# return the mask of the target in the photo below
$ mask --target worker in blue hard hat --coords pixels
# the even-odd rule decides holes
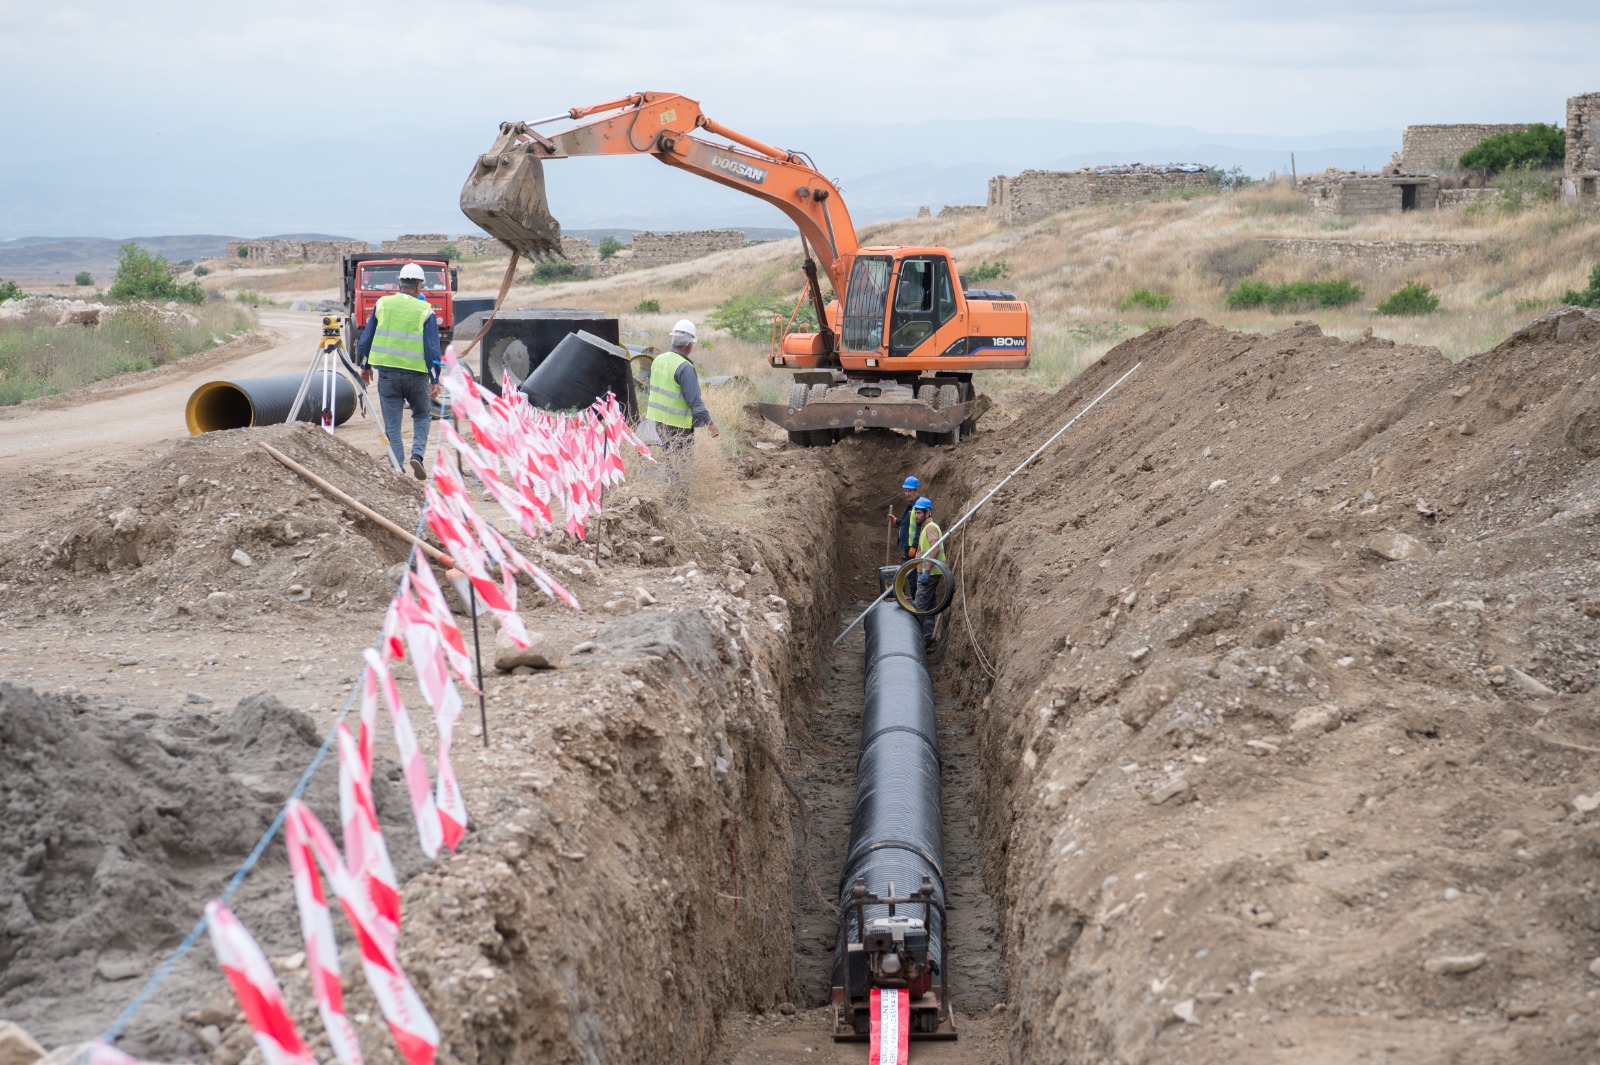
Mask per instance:
[[[904,507],[898,518],[891,507],[888,513],[888,522],[895,527],[899,553],[897,557],[901,560],[913,557],[916,534],[914,504],[920,488],[920,480],[915,476],[908,476],[903,480]]]
[[[941,528],[934,519],[933,503],[928,497],[919,497],[912,508],[918,525],[918,531],[913,556],[931,558],[948,566],[944,545],[939,543],[944,534]],[[938,600],[943,573],[930,562],[923,562],[919,567],[913,605],[919,611],[930,611]],[[926,650],[935,646],[936,615],[928,613],[920,616]]]

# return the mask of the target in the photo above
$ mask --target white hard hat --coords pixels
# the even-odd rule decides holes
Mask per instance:
[[[680,319],[672,328],[671,332],[674,334],[681,334],[692,340],[697,339],[697,335],[696,328],[693,322],[687,319]]]
[[[399,278],[402,281],[414,281],[421,282],[425,280],[425,274],[422,268],[416,263],[407,263],[400,269]]]

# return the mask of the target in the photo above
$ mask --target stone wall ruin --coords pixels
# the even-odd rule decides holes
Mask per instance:
[[[1298,188],[1309,200],[1313,213],[1330,216],[1346,216],[1391,213],[1413,210],[1431,210],[1437,208],[1439,199],[1439,180],[1431,175],[1382,175],[1332,170],[1300,179]]]
[[[1002,222],[1015,223],[1031,221],[1074,207],[1150,196],[1181,189],[1203,189],[1213,185],[1210,167],[1193,164],[1180,166],[1150,167],[1135,164],[1127,167],[1100,167],[1069,171],[1026,170],[1015,176],[999,175],[989,180],[987,211]]]
[[[1399,161],[1399,172],[1403,174],[1433,174],[1458,168],[1459,156],[1490,137],[1505,133],[1526,130],[1532,123],[1503,123],[1499,124],[1459,124],[1411,125],[1404,130]]]
[[[225,256],[228,260],[242,259],[255,265],[279,265],[301,263],[341,263],[346,254],[368,252],[368,244],[363,241],[303,241],[272,239],[226,241]]]
[[[648,231],[635,233],[631,247],[630,268],[660,265],[694,259],[718,252],[744,247],[748,240],[742,230],[698,230],[657,233]]]
[[[1567,100],[1566,149],[1562,201],[1600,207],[1600,92],[1575,95]]]

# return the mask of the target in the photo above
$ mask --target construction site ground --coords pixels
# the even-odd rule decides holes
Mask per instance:
[[[693,476],[726,476],[738,509],[696,510],[682,492],[636,463],[591,542],[532,545],[584,603],[580,614],[524,591],[523,617],[562,654],[561,668],[488,677],[486,745],[470,699],[456,762],[474,824],[458,856],[432,863],[418,853],[392,750],[383,748],[381,812],[405,881],[400,955],[443,1031],[442,1062],[865,1062],[865,1045],[832,1043],[825,997],[839,861],[848,834],[860,681],[859,643],[829,644],[874,588],[899,478],[917,472],[950,521],[1125,371],[1136,373],[973,520],[951,546],[960,588],[931,665],[940,705],[957,1044],[914,1044],[913,1061],[1459,1062],[1592,1060],[1600,1050],[1600,721],[1600,320],[1571,309],[1548,313],[1493,351],[1452,364],[1432,349],[1326,337],[1312,322],[1254,335],[1189,321],[1123,342],[1056,394],[994,412],[973,440],[938,450],[877,430],[826,449],[793,449],[775,429],[746,421],[732,452],[702,453]],[[257,445],[268,441],[407,527],[416,521],[421,486],[382,469],[371,425],[273,427],[185,438],[182,403],[202,380],[304,370],[317,317],[268,311],[262,339],[0,415],[7,504],[0,517],[0,1013],[52,1048],[93,1037],[116,1015],[246,854],[349,696],[406,546],[275,464]],[[129,1028],[123,1047],[151,1060],[253,1061],[248,1033],[202,942]],[[271,955],[303,1029],[324,1058],[280,846],[247,879],[235,907]],[[345,936],[347,1001],[370,1061],[397,1061]],[[308,794],[324,821],[338,821],[327,766]],[[402,666],[422,747],[432,757],[434,729]]]

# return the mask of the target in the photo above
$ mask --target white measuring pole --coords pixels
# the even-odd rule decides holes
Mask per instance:
[[[1011,472],[996,485],[918,558],[928,558],[981,508],[986,504],[1013,478],[1036,459],[1063,434],[1142,366],[1142,361],[1134,365],[1066,423]],[[880,602],[890,595],[892,589],[886,589],[832,641],[835,646]]]

